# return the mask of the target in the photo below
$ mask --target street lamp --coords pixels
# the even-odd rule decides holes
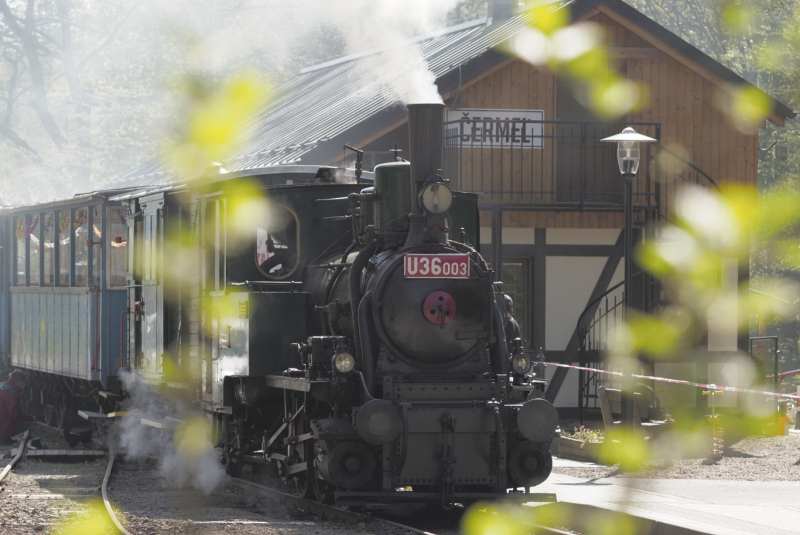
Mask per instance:
[[[617,158],[620,171],[625,184],[624,210],[624,302],[626,311],[632,307],[631,291],[632,265],[632,182],[638,171],[640,160],[640,153],[639,144],[643,142],[654,142],[658,140],[638,133],[631,127],[627,127],[619,134],[602,139],[603,142],[617,142]],[[633,427],[633,394],[631,385],[623,385],[623,391],[622,408],[622,424]]]

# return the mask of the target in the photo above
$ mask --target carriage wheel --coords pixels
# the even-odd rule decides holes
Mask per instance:
[[[73,410],[71,402],[66,398],[55,404],[56,426],[57,428],[68,432],[72,426],[72,414]]]
[[[56,418],[56,412],[53,407],[54,406],[48,405],[43,406],[44,418],[43,423],[49,426],[53,427],[57,427]]]

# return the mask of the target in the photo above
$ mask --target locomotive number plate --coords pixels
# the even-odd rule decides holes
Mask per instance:
[[[406,254],[404,261],[404,278],[434,278],[457,279],[465,279],[469,278],[469,255],[465,254]]]

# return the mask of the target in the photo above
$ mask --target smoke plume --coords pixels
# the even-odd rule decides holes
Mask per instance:
[[[126,458],[132,460],[140,460],[152,457],[158,458],[159,472],[165,485],[179,488],[190,485],[208,494],[213,491],[225,475],[214,449],[208,441],[210,425],[206,417],[198,412],[184,411],[181,415],[181,422],[171,429],[159,430],[141,423],[143,418],[161,422],[170,421],[167,416],[177,409],[170,406],[146,385],[138,374],[122,371],[120,375],[123,385],[129,396],[122,408],[130,413],[121,418],[113,429],[116,441],[122,449]]]
[[[441,101],[432,76],[414,39],[434,33],[449,24],[445,21],[460,0],[368,0],[285,2],[185,0],[124,0],[105,4],[69,2],[71,9],[66,19],[82,23],[63,26],[52,19],[52,0],[40,0],[31,14],[19,9],[16,14],[38,30],[44,86],[34,91],[33,75],[19,54],[0,59],[0,91],[18,96],[0,109],[8,119],[8,135],[0,137],[0,205],[15,205],[52,200],[98,189],[163,152],[166,137],[174,136],[185,119],[175,88],[187,77],[204,80],[219,80],[246,69],[256,71],[278,84],[297,74],[298,69],[350,54],[358,54],[359,94],[350,96],[366,103],[375,98],[400,103]],[[71,28],[71,50],[57,49],[65,27]],[[45,96],[51,118],[44,122],[37,113]]]

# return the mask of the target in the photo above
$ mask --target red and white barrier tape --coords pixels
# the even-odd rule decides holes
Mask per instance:
[[[742,393],[750,393],[791,399],[796,400],[800,400],[800,395],[779,393],[749,389],[712,384],[696,383],[689,381],[643,375],[631,374],[634,378],[691,386],[712,390]],[[618,376],[622,377],[624,373],[558,363],[544,362],[549,366],[588,371]]]

